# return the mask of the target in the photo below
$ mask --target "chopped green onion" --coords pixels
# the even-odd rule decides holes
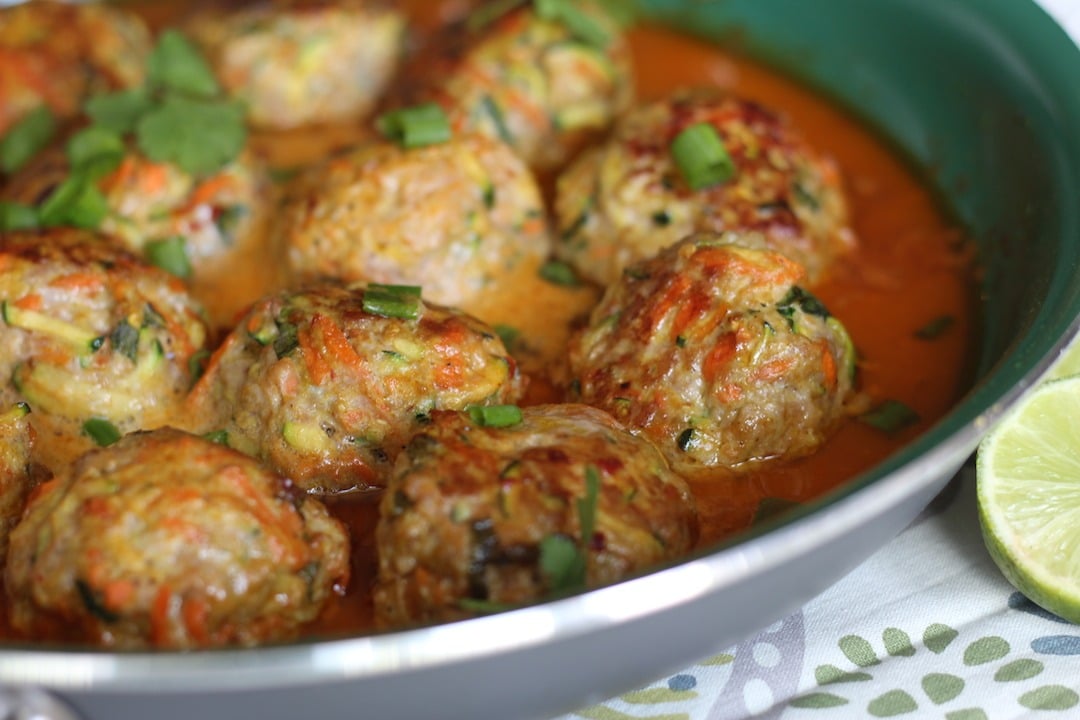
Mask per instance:
[[[689,186],[696,191],[726,182],[735,176],[736,167],[715,127],[708,123],[702,122],[688,127],[675,138],[670,148],[675,163]]]
[[[39,224],[45,227],[70,226],[87,229],[96,229],[108,214],[109,208],[105,197],[87,176],[80,172],[73,172],[57,187],[41,205],[38,212]]]
[[[208,432],[202,435],[203,438],[213,443],[229,447],[229,435],[226,429]]]
[[[100,418],[91,418],[84,422],[83,427],[83,432],[91,438],[98,446],[103,447],[111,445],[120,440],[122,436],[119,430],[110,421]]]
[[[299,346],[298,331],[297,324],[286,321],[276,320],[275,324],[277,331],[277,336],[274,338],[272,346],[275,352],[276,356],[280,359],[286,356]]]
[[[188,279],[192,274],[193,269],[187,254],[185,237],[179,236],[173,236],[163,239],[149,242],[145,245],[144,252],[147,259],[150,263],[182,279]]]
[[[572,590],[585,586],[587,565],[585,555],[579,546],[564,534],[553,534],[543,538],[539,544],[540,554],[539,563],[542,572],[547,579],[550,590],[555,593]]]
[[[417,286],[395,285],[386,285],[371,283],[364,289],[362,305],[364,311],[374,315],[391,318],[415,320],[419,317],[421,308],[421,288]]]
[[[567,287],[575,287],[581,284],[572,268],[565,263],[557,261],[550,261],[543,264],[539,270],[539,274],[542,279],[552,284]]]
[[[903,403],[895,400],[887,400],[880,405],[858,417],[860,421],[885,433],[892,434],[911,426],[920,420],[919,415],[912,409]]]
[[[606,48],[612,39],[599,22],[577,6],[577,0],[534,0],[535,13],[542,19],[554,22],[560,22],[575,36],[584,42],[595,47]]]
[[[0,140],[0,169],[5,173],[11,173],[19,169],[50,142],[57,129],[56,118],[47,106],[42,105],[30,112],[13,125]]]
[[[110,335],[110,341],[114,350],[127,357],[134,363],[137,357],[140,336],[139,331],[124,319],[119,322]]]
[[[0,201],[0,231],[6,231],[36,229],[38,225],[38,214],[35,208],[15,202],[5,201]]]
[[[589,464],[585,470],[585,482],[586,488],[585,497],[578,500],[576,504],[578,513],[581,536],[581,545],[583,550],[587,550],[595,533],[595,529],[599,492],[600,479],[599,472],[595,466]]]
[[[199,380],[205,371],[204,363],[209,359],[211,355],[210,350],[205,348],[201,348],[189,357],[187,365],[190,377],[193,384]]]
[[[500,428],[512,427],[522,422],[523,416],[521,409],[515,405],[475,406],[470,406],[467,410],[473,422],[483,427]]]
[[[915,336],[919,339],[924,340],[935,340],[944,334],[955,322],[955,318],[950,315],[943,315],[932,320],[915,332]]]
[[[434,102],[385,113],[376,119],[376,126],[380,133],[407,149],[417,148],[442,143],[451,139],[451,128],[449,120],[443,108]]]

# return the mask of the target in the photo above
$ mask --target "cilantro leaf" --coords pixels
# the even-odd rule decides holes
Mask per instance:
[[[38,216],[35,208],[15,202],[5,201],[0,201],[0,231],[6,231],[30,229],[36,229],[38,225]]]
[[[45,227],[68,226],[90,229],[96,229],[109,213],[107,201],[100,191],[86,175],[73,171],[52,193],[39,208],[39,224]]]
[[[586,577],[586,558],[578,545],[565,535],[549,535],[542,539],[539,546],[540,552],[539,564],[542,572],[547,577],[550,590],[555,593],[577,589],[584,586]]]
[[[96,125],[121,134],[133,131],[139,119],[152,105],[152,100],[144,88],[127,90],[92,96],[85,105],[85,111]]]
[[[219,86],[207,61],[196,47],[181,32],[169,29],[162,33],[148,60],[148,83],[151,88],[176,91],[198,97],[209,98],[215,96],[219,90]]]
[[[243,109],[240,105],[209,102],[171,95],[159,106],[151,110],[142,117],[136,129],[138,146],[147,157],[156,162],[169,162],[194,175],[207,175],[216,172],[240,154],[246,141],[246,132]]]
[[[0,141],[0,170],[10,174],[20,168],[51,141],[57,129],[56,118],[47,106],[42,105],[29,113],[12,126]]]
[[[66,146],[66,151],[71,167],[76,171],[85,171],[85,174],[93,179],[103,177],[119,166],[126,151],[124,140],[116,133],[100,126],[91,126],[80,131],[71,137]]]

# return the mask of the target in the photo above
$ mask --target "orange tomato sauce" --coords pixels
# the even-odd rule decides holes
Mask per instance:
[[[702,523],[701,544],[706,547],[749,527],[764,497],[801,502],[817,498],[879,462],[924,431],[949,410],[968,386],[970,354],[976,329],[974,269],[969,245],[910,167],[882,139],[827,100],[755,61],[658,27],[643,26],[630,31],[639,100],[659,98],[678,88],[704,85],[727,89],[784,113],[817,149],[836,158],[845,178],[859,247],[836,265],[825,282],[811,288],[847,328],[860,354],[858,388],[875,402],[897,399],[918,412],[919,422],[892,435],[852,419],[814,456],[743,476],[718,478],[692,483]],[[557,400],[567,339],[574,322],[585,316],[600,294],[594,287],[569,290],[544,283],[530,267],[507,284],[507,295],[481,307],[467,309],[490,323],[510,323],[519,329],[529,349],[519,358],[531,381],[530,402]],[[373,625],[369,593],[376,567],[373,533],[378,493],[327,501],[333,513],[351,527],[354,570],[347,595],[333,601],[307,634],[329,636],[369,631]],[[281,286],[282,278],[260,248],[202,280],[194,290],[222,327],[252,300]],[[261,133],[252,138],[254,149],[280,168],[295,168],[369,136],[360,124],[282,133]],[[469,5],[459,0],[407,0],[402,2],[422,32]],[[182,3],[132,2],[156,28],[178,16]],[[916,331],[941,318],[950,318],[947,329],[933,340],[919,339]]]

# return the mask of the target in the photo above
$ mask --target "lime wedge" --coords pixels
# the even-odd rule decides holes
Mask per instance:
[[[1008,580],[1032,601],[1069,621],[1080,622],[1080,375],[1045,382],[1026,395],[984,438],[977,452],[977,497],[983,538],[991,556]]]
[[[1070,343],[1047,372],[1043,379],[1046,380],[1056,379],[1076,375],[1080,375],[1080,336],[1076,336]]]

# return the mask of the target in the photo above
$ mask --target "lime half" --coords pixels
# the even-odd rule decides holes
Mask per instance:
[[[1080,375],[1046,382],[1024,396],[983,440],[977,453],[977,496],[983,536],[989,552],[1007,579],[1031,600],[1067,620],[1080,623]]]
[[[1045,380],[1056,379],[1080,374],[1080,334],[1070,342],[1070,343],[1061,353],[1059,357],[1049,369],[1044,377]]]

